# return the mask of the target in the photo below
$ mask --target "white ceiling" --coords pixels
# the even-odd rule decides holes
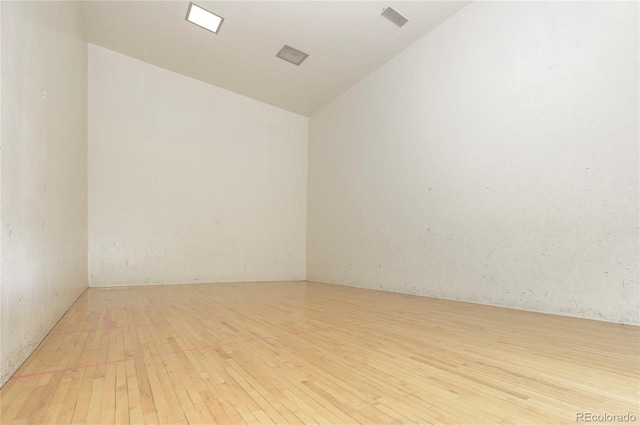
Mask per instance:
[[[307,116],[318,110],[466,5],[470,1],[194,1],[199,5],[225,18],[218,35],[185,21],[189,1],[89,1],[84,4],[89,42],[267,103]],[[274,57],[285,43],[311,55],[298,67]],[[400,29],[379,15],[386,6],[391,6],[410,20]]]

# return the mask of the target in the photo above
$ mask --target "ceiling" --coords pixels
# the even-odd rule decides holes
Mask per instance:
[[[225,18],[218,35],[185,21],[189,1],[89,1],[84,3],[87,32],[89,42],[143,61],[306,116],[315,112],[465,6],[470,1],[195,1],[196,4]],[[285,43],[310,55],[299,67],[274,57]],[[379,15],[386,6],[391,6],[410,20],[400,29]]]

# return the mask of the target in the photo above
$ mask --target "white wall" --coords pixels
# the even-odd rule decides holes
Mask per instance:
[[[2,198],[2,130],[1,132],[2,124],[1,120],[2,114],[2,65],[2,52],[3,48],[2,23],[2,7],[0,3],[0,297],[2,296],[2,284],[3,280],[2,275],[3,268],[2,245],[1,241],[2,239],[3,217]],[[2,347],[4,346],[3,339],[2,323],[3,311],[2,305],[3,305],[2,299],[0,298],[0,357],[2,354]],[[0,359],[0,388],[5,383],[10,373],[13,373],[11,368],[8,365],[8,372],[2,373],[3,367]]]
[[[62,315],[87,286],[87,178],[86,174],[87,114],[87,47],[84,35],[80,4],[76,2],[4,2],[0,3],[2,12],[1,121],[2,155],[1,162],[2,217],[1,238],[1,310],[0,385],[4,383],[33,350]]]
[[[89,257],[91,286],[131,285],[304,279],[305,270],[306,212],[307,118],[262,103],[90,44],[89,49]]]
[[[474,2],[310,118],[307,279],[628,323],[639,324],[638,157],[639,126],[638,2]]]

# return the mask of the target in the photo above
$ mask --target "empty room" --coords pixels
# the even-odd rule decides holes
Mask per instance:
[[[640,1],[7,1],[0,1],[0,228],[0,424],[521,424],[640,423],[640,165]]]

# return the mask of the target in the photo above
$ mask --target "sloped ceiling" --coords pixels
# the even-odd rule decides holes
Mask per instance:
[[[319,109],[465,6],[469,1],[196,1],[198,5],[226,18],[217,35],[187,22],[185,18],[189,1],[88,1],[84,4],[89,42],[113,50],[149,63],[306,116]],[[309,54],[309,58],[299,67],[274,57],[285,43]],[[386,6],[392,7],[410,20],[400,29],[379,15]]]

